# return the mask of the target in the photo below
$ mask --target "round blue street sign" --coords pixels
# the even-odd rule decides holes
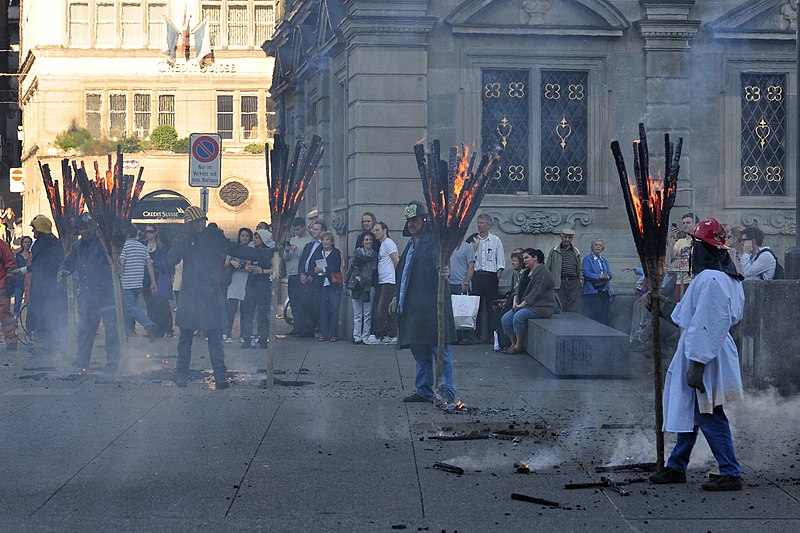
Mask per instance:
[[[194,158],[201,163],[208,163],[219,157],[220,149],[218,142],[213,137],[207,136],[200,136],[194,140],[194,142],[191,147]]]

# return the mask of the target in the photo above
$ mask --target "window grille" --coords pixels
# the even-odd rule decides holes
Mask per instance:
[[[254,19],[255,25],[255,46],[260,47],[266,41],[272,38],[274,32],[275,20],[275,16],[274,7],[271,5],[255,5],[255,15]]]
[[[78,3],[70,3],[68,13],[69,21],[68,19],[69,44],[73,46],[87,46],[90,44],[89,7],[87,2],[80,2]]]
[[[482,148],[484,152],[491,150],[502,150],[503,154],[502,164],[488,182],[487,192],[497,194],[511,194],[528,191],[529,161],[529,70],[483,70],[481,90],[482,94]]]
[[[227,6],[227,38],[229,46],[248,46],[248,28],[247,5],[234,5]]]
[[[148,46],[152,48],[163,48],[166,38],[164,17],[167,13],[166,4],[162,3],[149,3],[147,7],[147,38]]]
[[[100,94],[92,93],[87,93],[85,96],[85,115],[86,127],[91,133],[93,137],[98,138],[102,135],[102,97]]]
[[[233,95],[217,95],[217,131],[221,138],[222,139],[233,140],[233,121],[234,117],[233,108]]]
[[[141,4],[124,3],[121,7],[121,45],[124,47],[142,47],[142,8]]]
[[[242,139],[255,139],[259,138],[258,103],[258,97],[254,95],[243,95],[241,98],[241,123]]]
[[[96,5],[95,18],[95,42],[97,46],[103,46],[107,47],[114,46],[117,40],[115,6],[109,3],[99,3]]]
[[[109,111],[110,127],[109,129],[111,137],[124,137],[127,133],[126,127],[127,109],[127,98],[125,94],[111,94],[109,97]]]
[[[588,168],[587,170],[588,154],[587,149],[588,141],[588,71],[541,71],[541,195],[587,195]]]
[[[212,47],[220,44],[221,16],[221,6],[218,4],[203,4],[201,9],[202,15],[202,20],[206,20]]]
[[[782,196],[787,194],[786,181],[786,139],[787,131],[786,100],[788,93],[786,86],[786,74],[778,73],[741,73],[741,196]]]
[[[166,124],[175,127],[175,95],[168,94],[166,95],[163,94],[158,96],[158,125]]]
[[[151,95],[146,93],[134,93],[134,133],[140,137],[146,137],[150,134],[151,114]]]

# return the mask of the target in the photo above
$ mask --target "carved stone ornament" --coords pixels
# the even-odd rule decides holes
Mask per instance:
[[[518,234],[522,233],[533,234],[559,234],[564,228],[576,229],[577,225],[589,226],[592,219],[591,214],[584,212],[573,212],[563,216],[559,213],[533,210],[519,210],[513,212],[509,215],[499,211],[485,212],[498,222],[497,227],[507,234]]]
[[[347,228],[347,210],[343,210],[336,213],[331,222],[331,227],[333,228],[337,235],[341,236],[346,234]]]
[[[779,18],[779,25],[781,29],[785,31],[787,30],[796,31],[797,25],[797,7],[796,0],[786,0],[781,7]]]
[[[219,197],[223,202],[232,207],[238,207],[245,203],[249,197],[249,191],[245,185],[237,181],[228,181],[219,191]]]
[[[777,213],[771,214],[751,213],[747,213],[742,216],[742,224],[744,227],[753,226],[758,226],[766,235],[796,235],[796,217],[794,213]]]
[[[521,0],[521,22],[524,24],[543,24],[545,21],[545,17],[552,7],[552,0]]]

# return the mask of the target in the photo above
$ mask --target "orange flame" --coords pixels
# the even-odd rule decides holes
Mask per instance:
[[[465,405],[461,400],[458,400],[454,406],[456,410],[460,410],[464,409]]]
[[[456,197],[458,197],[464,186],[465,181],[469,178],[469,160],[470,150],[468,146],[464,146],[464,151],[459,160],[453,189]]]
[[[648,201],[649,209],[656,221],[661,219],[662,200],[665,192],[665,183],[659,170],[658,175],[658,179],[653,179],[652,175],[648,179],[649,190]],[[639,229],[642,234],[644,233],[643,222],[643,208],[638,193],[636,185],[629,182],[629,186],[636,214]]]

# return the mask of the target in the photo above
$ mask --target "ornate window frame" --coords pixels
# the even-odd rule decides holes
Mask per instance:
[[[786,162],[787,190],[784,196],[743,196],[741,190],[741,74],[749,72],[756,73],[785,73],[787,77],[787,95],[797,95],[795,58],[781,54],[759,54],[726,58],[723,67],[723,87],[720,129],[720,156],[723,173],[719,180],[724,192],[724,204],[725,208],[794,209],[797,183],[794,177],[797,171],[796,162],[793,156],[798,126],[796,114],[797,98],[787,98],[787,128],[785,142],[788,156]]]
[[[609,207],[609,184],[612,179],[610,152],[607,148],[609,136],[608,87],[606,77],[609,61],[606,55],[576,57],[570,54],[547,54],[511,53],[507,50],[473,48],[462,52],[461,111],[457,127],[458,139],[480,146],[481,120],[481,73],[483,69],[526,69],[530,71],[529,83],[531,88],[529,113],[530,149],[529,168],[538,170],[530,175],[528,194],[488,194],[483,203],[488,207],[551,207],[555,205],[566,207]],[[541,139],[539,121],[541,114],[541,101],[539,91],[541,84],[541,70],[553,70],[553,65],[558,65],[558,70],[575,70],[588,71],[589,95],[588,111],[589,119],[587,140],[589,178],[587,195],[540,195]]]

